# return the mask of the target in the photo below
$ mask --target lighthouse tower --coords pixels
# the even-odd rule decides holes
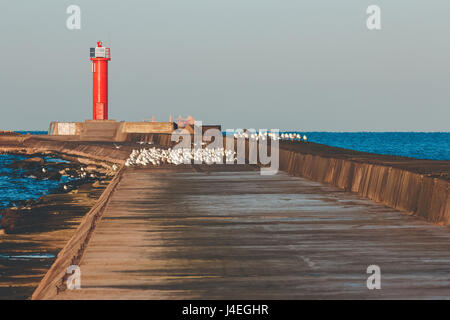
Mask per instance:
[[[93,120],[108,120],[108,63],[111,59],[110,54],[110,48],[103,47],[102,42],[98,40],[96,48],[90,48],[90,60],[92,61],[93,83]]]

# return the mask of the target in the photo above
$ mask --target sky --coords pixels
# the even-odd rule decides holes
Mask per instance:
[[[445,0],[345,0],[153,0],[137,1],[75,0],[71,1],[53,0],[30,1],[0,1],[0,32],[1,36],[0,65],[0,130],[47,130],[51,121],[83,121],[92,117],[92,77],[89,50],[100,39],[111,49],[111,60],[109,64],[109,102],[110,120],[140,121],[155,116],[156,121],[168,121],[170,115],[192,116],[206,124],[221,124],[223,129],[244,128],[314,131],[450,131],[450,2]],[[376,4],[381,8],[381,30],[367,30],[367,6]],[[81,7],[81,30],[70,30],[65,26],[69,15],[65,11],[70,4]]]

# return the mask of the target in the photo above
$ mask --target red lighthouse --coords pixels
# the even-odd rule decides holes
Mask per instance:
[[[90,60],[92,61],[93,83],[93,120],[108,120],[108,63],[111,59],[110,54],[110,48],[106,48],[102,46],[102,42],[98,40],[96,48],[90,48]]]

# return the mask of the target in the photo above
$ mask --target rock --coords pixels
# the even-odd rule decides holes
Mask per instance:
[[[22,162],[27,163],[31,163],[35,164],[44,165],[45,162],[44,159],[43,159],[39,157],[32,157],[34,158],[30,158],[28,159],[22,160]]]
[[[51,180],[59,181],[61,178],[61,174],[58,172],[54,171],[52,172],[48,172],[47,174],[47,178]]]
[[[57,171],[42,171],[42,169],[33,169],[35,170],[30,170],[26,171],[23,175],[23,177],[33,177],[37,179],[46,179],[58,181],[61,179],[61,174]]]
[[[33,157],[35,158],[31,158],[23,160],[17,160],[12,162],[12,163],[7,166],[8,168],[19,169],[31,169],[43,166],[45,162],[43,158],[37,157]]]

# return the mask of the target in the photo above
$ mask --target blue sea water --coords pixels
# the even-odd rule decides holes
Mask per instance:
[[[8,168],[5,166],[16,160],[22,160],[30,157],[19,155],[13,155],[7,154],[5,155],[0,155],[0,209],[4,209],[14,205],[14,201],[23,200],[36,199],[50,193],[60,185],[58,184],[68,177],[63,177],[61,181],[47,180],[36,179],[32,177],[23,176],[24,171],[20,170]],[[64,160],[47,157],[43,158],[48,162],[65,162]]]
[[[15,131],[15,132],[26,135],[26,134],[35,135],[45,135],[49,133],[46,131],[28,131],[24,130],[22,131]]]
[[[356,132],[301,132],[306,135],[309,141],[332,146],[355,150],[372,153],[410,157],[419,159],[450,160],[450,132]]]

